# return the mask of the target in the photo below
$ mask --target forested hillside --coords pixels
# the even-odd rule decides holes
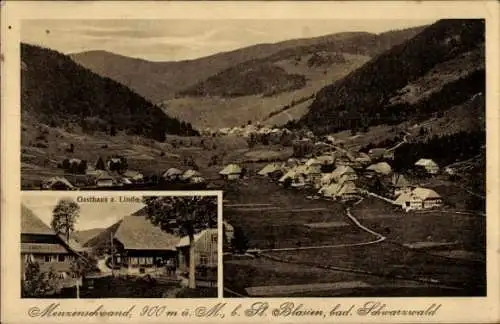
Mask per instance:
[[[323,134],[348,129],[363,129],[372,125],[387,124],[396,124],[409,119],[423,120],[430,117],[433,113],[446,110],[468,99],[478,92],[483,92],[485,87],[484,56],[484,20],[451,19],[439,21],[428,27],[416,36],[376,57],[344,78],[326,87],[319,91],[308,112],[295,126],[308,126],[314,133]]]
[[[104,78],[77,64],[67,56],[52,50],[26,44],[21,44],[22,69],[21,73],[22,113],[23,121],[28,121],[63,127],[70,124],[79,126],[85,131],[103,131],[113,133],[121,131],[131,134],[143,136],[161,141],[165,140],[165,134],[192,135],[196,133],[189,124],[168,116],[159,108],[121,84],[108,78]]]

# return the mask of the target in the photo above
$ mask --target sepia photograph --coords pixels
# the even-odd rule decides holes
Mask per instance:
[[[486,292],[485,142],[485,21],[480,19],[443,19],[430,21],[410,20],[251,20],[36,20],[23,21],[21,51],[22,130],[21,185],[24,190],[67,190],[188,189],[206,188],[224,191],[224,290],[228,297],[427,296],[484,296]],[[85,244],[98,246],[109,241],[110,233],[104,232]]]
[[[198,298],[217,297],[218,263],[217,196],[177,196],[121,195],[117,194],[70,196],[57,192],[52,195],[23,194],[21,202],[21,298]]]
[[[2,141],[2,226],[2,297],[2,323],[58,322],[225,322],[329,323],[498,321],[499,298],[498,221],[498,169],[499,113],[498,107],[499,41],[498,2],[343,1],[251,1],[57,2],[6,2],[0,9],[2,16],[2,127],[9,136]]]

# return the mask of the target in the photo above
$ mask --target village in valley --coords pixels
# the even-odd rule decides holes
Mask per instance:
[[[196,281],[204,289],[185,293],[214,297],[217,257],[222,258],[224,297],[339,297],[486,296],[486,165],[484,20],[446,20],[378,33],[349,32],[272,44],[257,51],[253,46],[191,60],[175,62],[140,61],[100,50],[67,55],[42,47],[22,43],[23,104],[21,144],[21,189],[33,195],[42,190],[86,192],[140,190],[148,191],[197,190],[223,191],[222,251],[217,254],[213,223],[194,234],[196,265],[209,265],[196,270]],[[61,267],[69,280],[71,298],[78,287],[80,296],[108,297],[109,278],[133,290],[129,296],[177,297],[191,269],[186,269],[186,256],[194,243],[184,235],[168,232],[150,209],[129,216],[78,241],[44,225],[30,209],[23,207],[22,261],[39,260],[45,268]],[[92,270],[75,286],[68,260],[87,259],[92,256]],[[61,86],[69,95],[53,98]],[[56,77],[46,71],[52,67],[60,72]],[[44,247],[49,240],[54,247]],[[172,270],[166,260],[173,260]]]
[[[95,208],[107,208],[101,205],[110,203],[92,199],[66,198],[55,196],[57,203],[53,207],[50,223],[44,222],[36,213],[50,198],[45,197],[25,196],[24,201],[30,202],[30,208],[23,202],[21,208],[21,283],[23,298],[158,298],[217,297],[218,267],[218,237],[216,225],[217,213],[217,197],[145,197],[144,203],[135,201],[130,210],[135,210],[107,227],[76,230],[78,223],[90,218],[88,211],[96,213]],[[177,208],[191,204],[208,217],[210,223],[202,224],[194,224],[196,231],[187,236],[182,230],[182,226],[178,224],[171,225],[170,231],[163,228],[161,224],[179,215],[171,215],[170,204]],[[94,208],[86,208],[86,215],[82,210],[87,204],[79,201],[94,201]],[[166,205],[151,210],[153,200]],[[116,204],[128,204],[116,198],[115,209],[116,214]],[[194,264],[191,275],[190,263]]]

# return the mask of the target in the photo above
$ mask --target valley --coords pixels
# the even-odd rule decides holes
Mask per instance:
[[[223,253],[225,297],[309,297],[484,296],[486,292],[486,128],[485,45],[483,20],[444,19],[430,25],[380,33],[350,32],[252,46],[192,60],[165,62],[152,62],[101,51],[91,51],[67,55],[29,45],[23,45],[21,164],[21,189],[27,190],[219,190],[223,191],[224,241]],[[83,241],[92,234],[80,233]]]

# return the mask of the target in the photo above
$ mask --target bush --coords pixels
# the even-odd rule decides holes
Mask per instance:
[[[41,272],[39,264],[36,262],[30,263],[25,264],[24,276],[25,274],[25,280],[22,281],[22,289],[21,296],[25,298],[31,298],[42,297],[54,292],[56,285],[56,276],[55,272],[51,269],[48,273]]]

